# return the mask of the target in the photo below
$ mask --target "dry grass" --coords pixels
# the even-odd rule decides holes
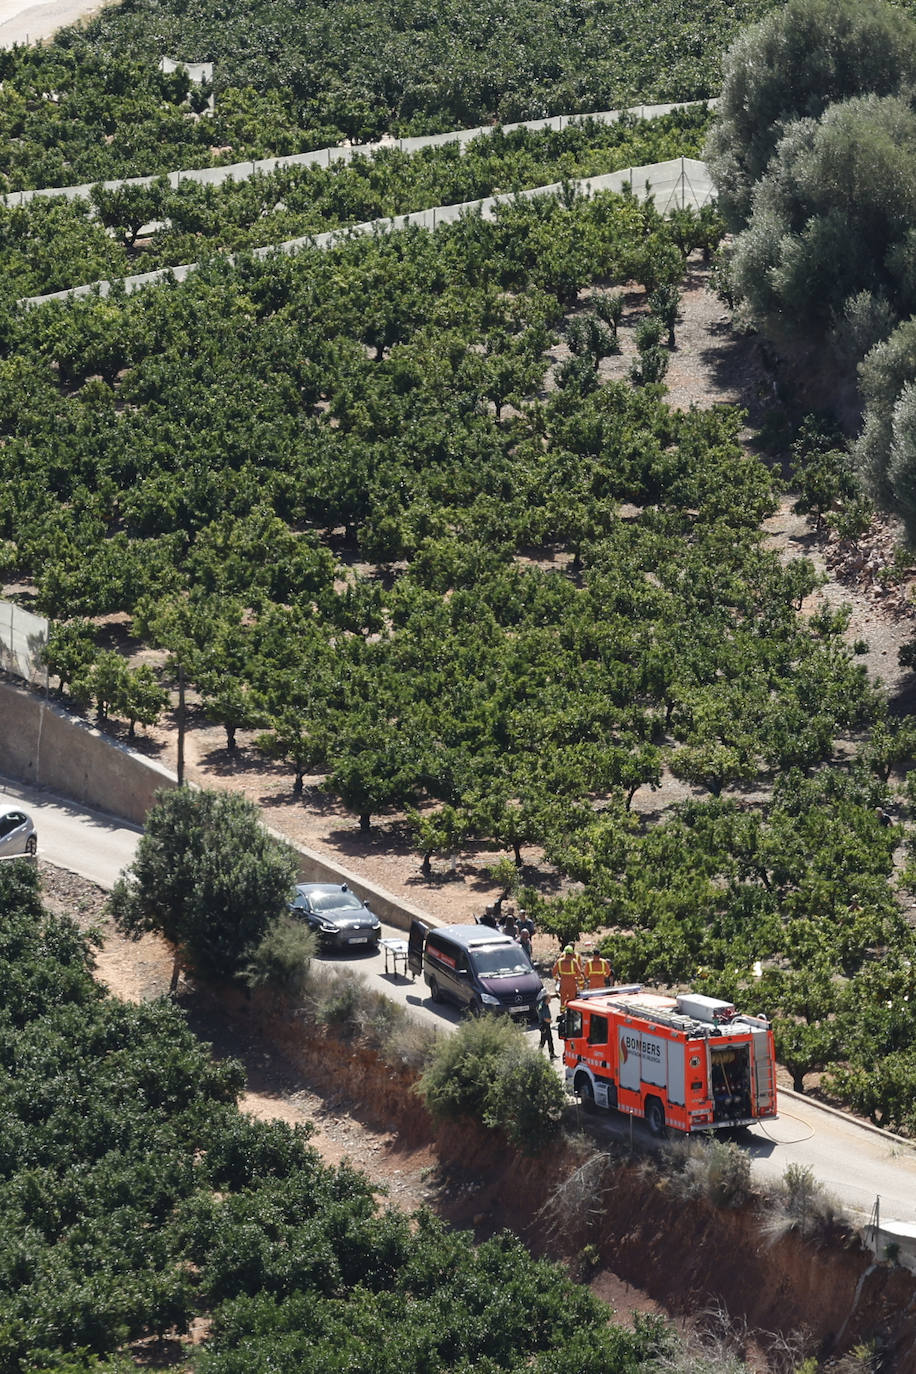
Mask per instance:
[[[790,1164],[779,1181],[766,1190],[764,1212],[761,1223],[761,1233],[773,1243],[792,1230],[817,1243],[827,1244],[839,1229],[852,1230],[852,1223],[841,1205],[816,1179],[810,1167]]]
[[[688,1136],[671,1141],[666,1147],[664,1155],[670,1180],[676,1193],[683,1198],[705,1198],[718,1207],[737,1208],[747,1203],[752,1195],[751,1160],[748,1153],[735,1144],[715,1137]]]

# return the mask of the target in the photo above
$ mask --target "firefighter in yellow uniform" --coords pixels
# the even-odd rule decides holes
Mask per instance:
[[[599,954],[597,950],[593,950],[584,961],[583,970],[585,987],[591,989],[603,988],[611,985],[614,977],[613,969],[610,961]]]
[[[552,974],[558,989],[561,1009],[565,1008],[569,1000],[576,996],[583,982],[583,973],[580,961],[576,955],[572,945],[567,945],[553,966]]]

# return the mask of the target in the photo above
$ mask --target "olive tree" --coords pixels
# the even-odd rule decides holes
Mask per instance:
[[[859,379],[865,407],[863,427],[854,451],[860,469],[873,494],[884,506],[898,510],[912,532],[916,526],[916,434],[914,430],[914,385],[916,381],[916,318],[901,324],[886,341],[875,346],[860,364]]]
[[[916,304],[916,277],[911,268],[911,250],[908,226],[916,213],[916,116],[903,98],[866,96],[831,105],[818,120],[798,120],[786,130],[763,177],[756,183],[749,223],[736,240],[730,270],[733,285],[770,336],[818,344],[845,326],[853,305],[860,312],[864,293],[875,309],[884,301],[886,319],[908,313]]]
[[[297,873],[293,849],[272,837],[260,822],[256,807],[241,796],[213,791],[195,791],[182,787],[158,793],[132,864],[115,886],[110,907],[119,930],[135,939],[150,931],[163,935],[175,948],[176,970],[184,963],[202,976],[231,977],[244,968],[273,924],[286,913],[288,898]]]
[[[726,54],[719,117],[707,143],[706,160],[719,192],[718,207],[732,229],[741,228],[750,216],[753,186],[766,170],[779,141],[793,120],[819,117],[829,104],[864,93],[893,94],[912,84],[916,75],[916,25],[906,14],[878,0],[790,0],[743,33]]]

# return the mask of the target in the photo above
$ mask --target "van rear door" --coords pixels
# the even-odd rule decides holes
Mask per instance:
[[[431,927],[426,923],[418,919],[413,919],[409,929],[407,962],[410,972],[418,977],[422,972],[423,954],[427,936]]]

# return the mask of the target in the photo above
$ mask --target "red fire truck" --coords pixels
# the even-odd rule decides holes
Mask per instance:
[[[688,1133],[744,1126],[777,1116],[774,1042],[769,1022],[762,1017],[738,1014],[731,1003],[693,994],[670,997],[644,991],[640,985],[585,991],[569,1002],[558,1029],[565,1042],[564,1059],[566,1082],[586,1107],[597,1106],[644,1118],[653,1134],[661,1134],[667,1126]]]

